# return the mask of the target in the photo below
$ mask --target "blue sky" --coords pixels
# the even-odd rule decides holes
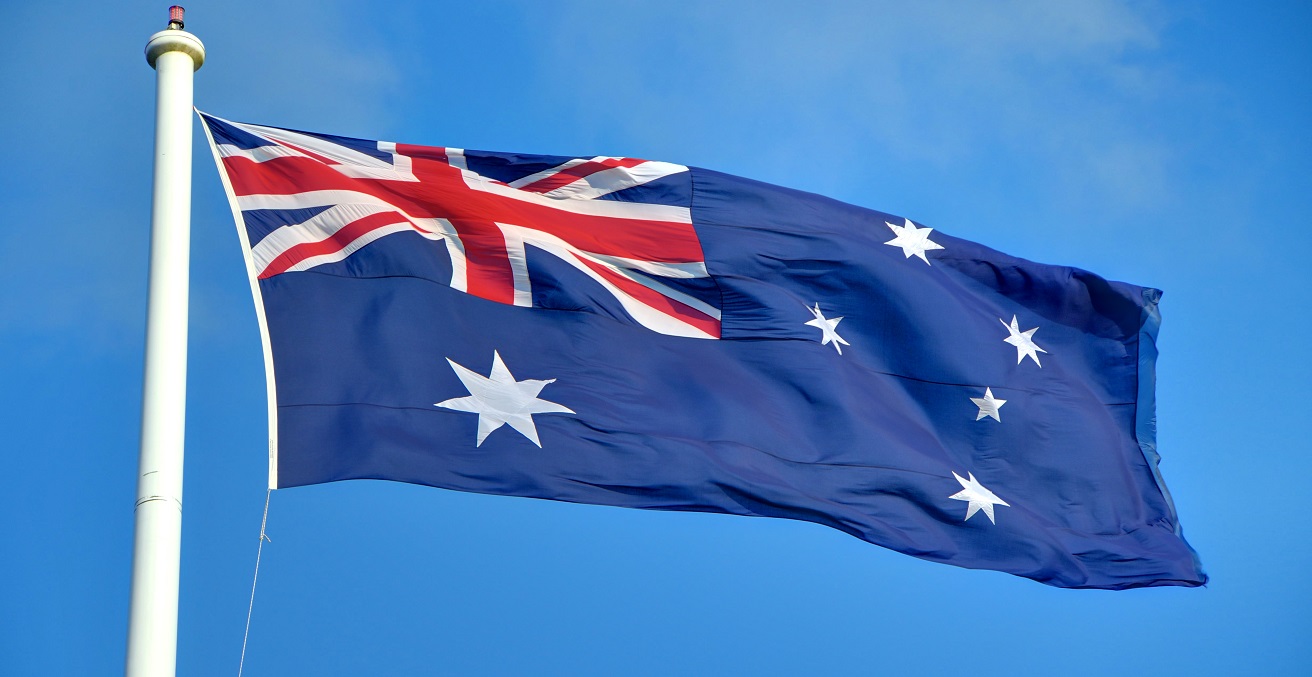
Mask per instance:
[[[350,482],[274,492],[245,674],[961,674],[1301,674],[1312,657],[1312,532],[1306,517],[1312,446],[1305,433],[1312,344],[1312,230],[1312,10],[1304,3],[819,3],[426,3],[190,2],[187,26],[207,43],[208,61],[196,77],[196,105],[230,119],[413,143],[556,154],[622,154],[721,169],[887,211],[1009,253],[1165,290],[1158,393],[1159,447],[1186,533],[1213,579],[1206,589],[1063,591],[998,573],[963,570],[912,559],[813,524],[714,515],[659,513],[466,494],[382,482]],[[147,36],[164,26],[166,3],[6,3],[0,10],[0,118],[7,132],[0,165],[0,335],[4,472],[0,482],[0,673],[110,675],[121,669],[125,642],[145,320],[154,74],[141,55]],[[265,401],[258,330],[231,217],[198,127],[193,216],[192,307],[179,674],[234,674],[240,650],[265,485]]]

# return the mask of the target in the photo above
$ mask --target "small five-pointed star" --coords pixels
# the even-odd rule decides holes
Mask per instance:
[[[943,246],[929,239],[933,229],[928,227],[918,228],[908,219],[904,218],[905,226],[899,226],[886,222],[897,236],[884,244],[900,247],[907,259],[914,255],[918,257],[927,264],[931,264],[924,253],[929,250],[945,249]]]
[[[978,482],[971,472],[968,480],[953,472],[954,476],[964,489],[948,498],[968,502],[968,508],[966,516],[963,521],[969,520],[975,514],[982,509],[992,524],[996,524],[994,505],[1010,506]]]
[[[827,345],[832,342],[839,355],[843,354],[840,345],[850,345],[850,343],[837,334],[836,328],[843,317],[829,319],[824,316],[817,303],[814,308],[807,307],[815,318],[804,324],[819,328],[822,332],[822,345]]]
[[[433,405],[451,410],[479,414],[476,446],[480,446],[490,433],[507,424],[538,446],[542,447],[532,415],[544,413],[576,413],[570,409],[559,404],[536,397],[546,385],[553,383],[556,379],[516,381],[505,365],[498,352],[494,350],[494,359],[490,374],[487,378],[448,359],[457,376],[471,394],[466,397],[448,399]]]
[[[1008,400],[996,399],[991,392],[991,387],[986,387],[986,391],[983,398],[970,398],[973,403],[979,408],[976,421],[980,420],[986,417],[991,417],[996,421],[1001,422],[999,410]]]
[[[1029,357],[1041,368],[1042,366],[1037,354],[1040,352],[1045,353],[1049,352],[1033,343],[1032,336],[1039,329],[1036,327],[1022,332],[1019,328],[1017,317],[1013,314],[1013,318],[1009,326],[1004,320],[998,319],[1008,330],[1010,335],[1003,340],[1017,348],[1017,364],[1021,363],[1025,357]]]

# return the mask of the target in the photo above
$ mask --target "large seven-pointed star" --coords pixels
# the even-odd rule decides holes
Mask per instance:
[[[538,446],[542,447],[532,415],[543,413],[576,413],[567,407],[537,397],[546,384],[553,383],[556,379],[516,381],[498,354],[495,350],[490,376],[485,377],[447,358],[448,362],[469,392],[470,396],[448,399],[433,406],[479,414],[476,446],[480,446],[490,433],[507,424]]]
[[[953,472],[954,476],[964,489],[948,498],[968,502],[968,510],[964,520],[968,520],[977,512],[982,509],[992,523],[996,524],[994,509],[994,505],[1010,506],[978,482],[971,472],[968,480]]]
[[[818,328],[822,331],[822,345],[827,345],[832,342],[839,355],[843,354],[840,345],[850,345],[848,341],[839,336],[835,328],[844,317],[826,318],[820,310],[817,302],[814,308],[807,308],[816,318],[804,324]]]
[[[927,264],[931,264],[924,254],[928,250],[944,249],[943,246],[929,239],[933,229],[928,227],[918,228],[908,219],[904,219],[905,226],[899,226],[886,222],[896,235],[895,239],[885,242],[886,245],[901,247],[905,257],[909,259],[913,255],[918,257]]]
[[[1031,337],[1039,329],[1036,327],[1022,332],[1019,328],[1017,317],[1013,314],[1013,318],[1009,326],[1004,320],[998,319],[1008,330],[1010,335],[1003,340],[1017,348],[1017,364],[1021,363],[1025,357],[1030,357],[1037,365],[1042,366],[1037,354],[1038,352],[1047,353],[1047,351],[1035,344]]]

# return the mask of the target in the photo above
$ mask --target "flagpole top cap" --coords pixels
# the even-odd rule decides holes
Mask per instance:
[[[150,37],[145,50],[146,59],[152,68],[156,67],[157,59],[163,54],[176,51],[185,53],[191,57],[194,64],[194,69],[198,70],[203,64],[205,57],[205,49],[203,43],[195,36],[179,27],[167,29],[156,33]]]

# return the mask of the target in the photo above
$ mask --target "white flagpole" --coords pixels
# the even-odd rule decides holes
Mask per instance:
[[[191,181],[193,72],[203,64],[205,51],[201,41],[183,29],[182,7],[171,7],[168,28],[151,36],[146,47],[146,59],[157,72],[157,85],[152,226],[143,403],[131,600],[126,665],[127,677],[173,676],[175,672],[180,558],[187,350]]]

